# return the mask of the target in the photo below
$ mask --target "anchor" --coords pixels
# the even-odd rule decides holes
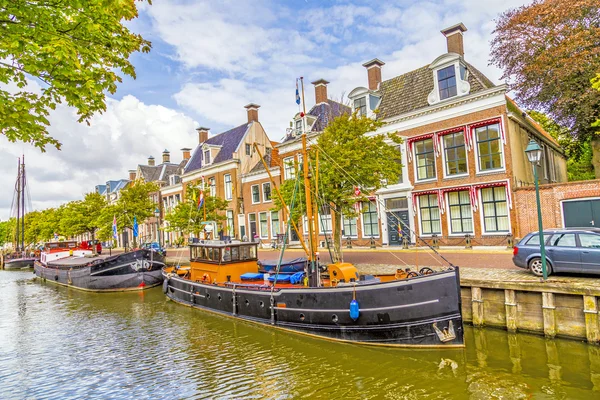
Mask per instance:
[[[447,342],[452,340],[456,338],[456,334],[453,325],[452,321],[450,321],[448,327],[441,330],[437,327],[437,323],[433,323],[433,327],[438,337],[441,342]]]

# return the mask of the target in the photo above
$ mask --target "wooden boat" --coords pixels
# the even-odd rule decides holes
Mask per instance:
[[[205,240],[190,245],[190,268],[165,267],[163,289],[169,299],[192,307],[290,331],[338,341],[385,346],[416,347],[464,347],[459,275],[459,269],[452,266],[441,272],[431,271],[427,274],[401,274],[383,279],[372,276],[360,275],[356,267],[349,263],[335,262],[322,269],[318,262],[314,217],[311,208],[312,201],[310,191],[306,191],[307,222],[309,234],[308,260],[305,271],[292,274],[282,274],[278,265],[274,275],[260,274],[257,262],[257,243],[250,242]],[[304,162],[305,187],[309,187],[307,166]],[[306,160],[306,137],[303,136],[303,159]],[[277,190],[284,207],[285,202]]]
[[[141,249],[110,256],[93,254],[92,250],[79,248],[76,241],[46,243],[40,261],[35,263],[34,273],[45,281],[49,281],[83,290],[98,291],[118,291],[141,290],[160,285],[163,280],[161,270],[165,265],[165,257],[157,252],[145,249]]]
[[[2,257],[2,265],[4,269],[9,270],[15,270],[20,269],[33,268],[35,262],[38,258],[27,252],[21,253],[13,253]]]

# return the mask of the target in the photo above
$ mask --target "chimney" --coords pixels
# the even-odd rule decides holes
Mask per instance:
[[[446,37],[447,41],[447,53],[455,53],[460,55],[464,57],[463,34],[467,29],[463,23],[457,24],[442,30],[441,33]]]
[[[183,153],[183,160],[189,160],[191,157],[191,149],[189,148],[182,148],[181,150]]]
[[[207,141],[208,139],[208,133],[210,129],[211,128],[202,127],[200,127],[196,129],[199,135],[199,143],[201,144]]]
[[[258,108],[261,106],[253,103],[251,103],[243,107],[247,109],[248,121],[249,124],[253,121],[258,122]]]
[[[381,67],[386,64],[380,60],[376,58],[361,65],[367,68],[368,74],[368,86],[370,90],[378,90],[380,85],[382,81],[381,74]]]
[[[135,170],[131,170],[127,171],[129,172],[129,180],[133,182],[134,181],[136,180],[137,171]]]
[[[153,156],[149,156],[148,159],[148,165],[150,166],[154,166],[155,164],[155,160]]]
[[[166,149],[165,149],[162,154],[162,160],[163,164],[166,163],[170,163],[170,152]]]
[[[328,98],[327,93],[327,85],[329,82],[324,79],[320,79],[313,82],[312,83],[315,87],[315,104],[326,103]]]

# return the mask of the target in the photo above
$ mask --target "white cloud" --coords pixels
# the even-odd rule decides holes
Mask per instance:
[[[147,105],[129,95],[120,100],[109,99],[106,112],[93,118],[90,126],[77,123],[76,111],[61,104],[51,115],[49,133],[63,144],[61,151],[49,147],[45,154],[27,145],[8,143],[4,137],[0,138],[0,187],[5,188],[4,195],[0,196],[0,220],[9,217],[13,189],[16,176],[17,158],[24,152],[31,198],[34,209],[41,209],[58,205],[70,200],[81,199],[84,193],[93,191],[95,185],[104,183],[108,180],[127,178],[129,169],[135,169],[138,164],[146,162],[148,156],[152,155],[160,161],[163,149],[171,150],[171,160],[176,163],[182,159],[180,148],[194,146],[196,142],[195,121],[181,113],[159,105]]]

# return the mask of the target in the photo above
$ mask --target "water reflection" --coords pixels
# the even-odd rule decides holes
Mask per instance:
[[[466,328],[466,349],[439,351],[374,348],[333,343],[278,331],[198,311],[167,301],[159,288],[141,293],[99,294],[80,292],[48,283],[32,282],[29,273],[0,271],[0,335],[3,341],[0,350],[0,398],[159,398],[163,399],[198,398],[314,398],[385,399],[590,398],[600,387],[600,349],[583,343],[563,340],[546,340],[536,336],[508,333],[503,331]]]

